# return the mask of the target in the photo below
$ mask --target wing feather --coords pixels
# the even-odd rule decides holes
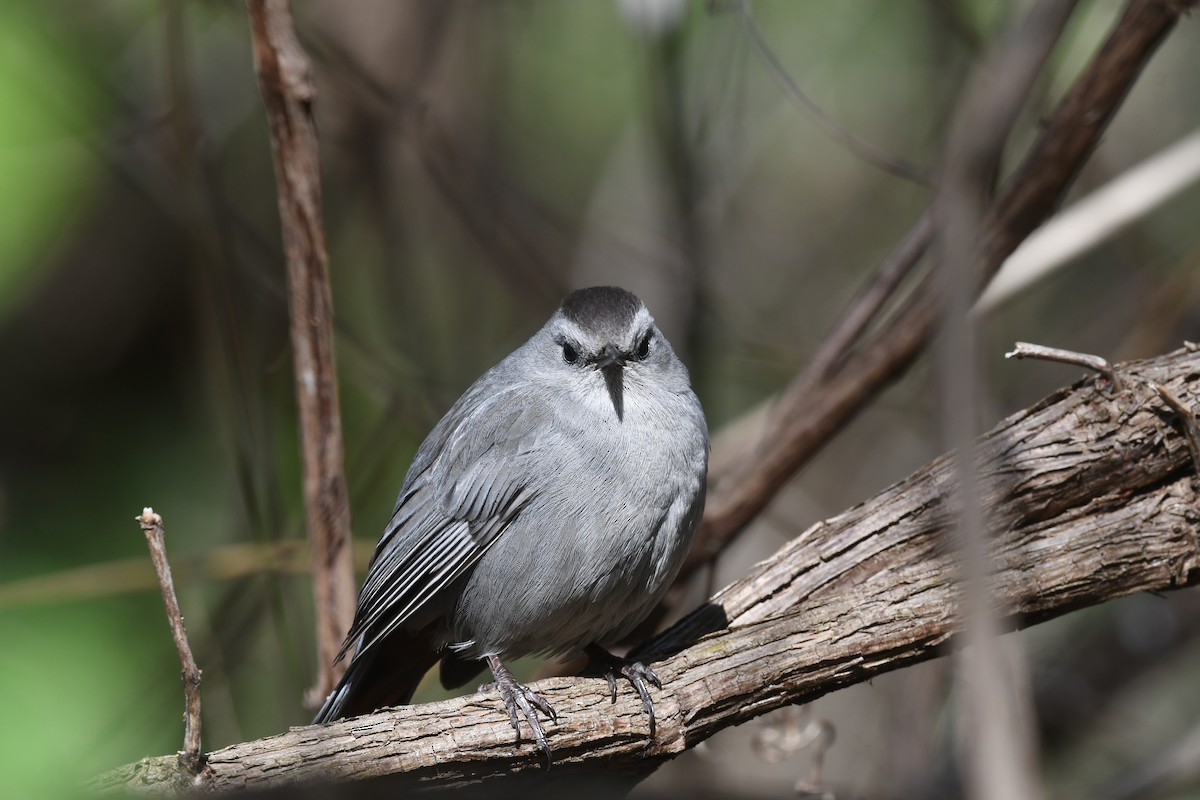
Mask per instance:
[[[541,431],[530,428],[530,404],[538,401],[527,396],[520,402],[498,403],[498,395],[484,396],[479,386],[486,383],[486,375],[461,398],[420,447],[404,483],[390,522],[373,555],[360,595],[355,618],[342,652],[349,650],[357,641],[356,659],[409,619],[477,562],[534,496],[534,490],[513,476],[528,476],[515,462],[536,452]]]

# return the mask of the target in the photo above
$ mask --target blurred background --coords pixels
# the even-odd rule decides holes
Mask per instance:
[[[415,446],[468,383],[537,329],[570,287],[614,282],[641,294],[686,362],[715,432],[783,386],[804,364],[856,290],[929,204],[930,190],[870,165],[824,134],[781,84],[770,58],[832,119],[896,157],[936,168],[958,92],[984,50],[1031,3],[982,0],[763,0],[749,5],[768,52],[751,37],[736,3],[518,0],[421,2],[297,2],[297,26],[314,65],[349,490],[361,568],[390,511]],[[46,796],[114,765],[181,747],[180,671],[135,515],[147,504],[163,514],[181,602],[204,679],[204,747],[212,749],[309,721],[302,699],[315,667],[283,265],[269,142],[253,68],[245,6],[227,0],[20,0],[0,4],[0,771],[5,797]],[[1111,602],[1020,633],[1029,654],[1043,776],[1054,797],[1093,797],[1200,730],[1200,596],[1194,591]],[[1156,355],[1200,336],[1200,192],[1192,186],[981,317],[987,426],[1079,376],[1073,367],[1001,359],[1015,338],[1123,359]],[[639,791],[703,788],[752,797],[789,797],[812,776],[813,748],[798,747],[810,722],[837,733],[818,777],[839,798],[957,796],[949,668],[938,660],[723,733],[657,772]],[[939,452],[937,389],[926,357],[866,410],[800,474],[719,565],[713,583],[724,584],[813,522],[846,509],[919,467]],[[1186,17],[1150,63],[1076,185],[1075,197],[1101,186],[1200,127],[1200,26]],[[1005,161],[1011,167],[1113,24],[1121,2],[1082,2],[1046,70]],[[1197,780],[1164,797],[1200,797]]]

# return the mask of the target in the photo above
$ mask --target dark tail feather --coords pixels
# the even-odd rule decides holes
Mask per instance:
[[[466,684],[478,675],[485,667],[485,663],[478,659],[465,659],[451,651],[447,650],[442,656],[440,668],[440,681],[445,689],[456,689]]]
[[[440,656],[424,632],[415,634],[397,630],[363,654],[356,654],[338,685],[329,696],[313,720],[314,724],[326,723],[338,719],[369,713],[383,707],[408,703],[424,675]]]

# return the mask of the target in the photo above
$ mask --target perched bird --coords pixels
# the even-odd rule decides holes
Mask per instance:
[[[610,693],[616,698],[615,670],[627,677],[639,694],[654,730],[654,710],[645,682],[661,686],[650,668],[610,655],[605,649],[630,632],[656,605],[679,570],[703,510],[708,453],[707,425],[687,372],[640,299],[615,286],[574,291],[534,336],[477,380],[438,423],[416,452],[388,524],[373,554],[342,656],[354,649],[347,672],[314,719],[319,723],[408,702],[425,672],[440,659],[442,684],[451,689],[466,683],[487,664],[519,740],[521,715],[548,760],[551,752],[535,710],[554,720],[557,715],[540,695],[516,681],[501,661],[531,654],[562,656],[585,652],[607,669]]]

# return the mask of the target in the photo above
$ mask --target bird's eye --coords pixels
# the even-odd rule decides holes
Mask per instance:
[[[561,343],[563,359],[566,363],[571,364],[576,363],[579,357],[577,350],[568,342]]]
[[[636,356],[640,361],[648,357],[650,349],[650,344],[652,336],[652,332],[647,332],[640,342],[636,351]]]

